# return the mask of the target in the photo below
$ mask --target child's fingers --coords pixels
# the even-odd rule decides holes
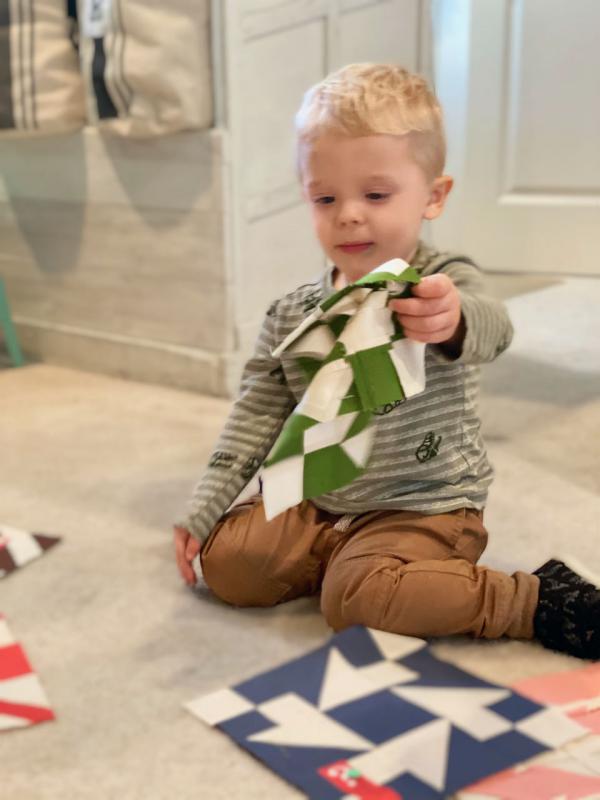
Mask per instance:
[[[388,305],[400,315],[427,316],[435,315],[449,310],[460,302],[456,288],[449,277],[443,274],[424,277],[420,283],[412,286],[412,296],[392,301]]]
[[[413,316],[417,317],[437,315],[449,310],[450,305],[446,296],[438,298],[421,298],[413,297],[390,301],[389,307],[401,316]]]
[[[408,316],[400,315],[399,319],[405,335],[414,338],[412,334],[434,334],[438,332],[445,331],[453,326],[454,320],[450,314],[446,312],[437,315],[420,317],[418,316]]]
[[[201,546],[200,542],[196,539],[194,537],[190,536],[186,547],[185,554],[187,561],[190,562],[194,559],[199,552],[200,552]]]
[[[417,297],[428,298],[442,297],[452,291],[455,286],[449,277],[442,273],[429,276],[422,278],[420,282],[412,287],[412,294]]]
[[[192,586],[196,584],[196,575],[194,570],[188,561],[184,559],[179,565],[179,570],[181,575],[186,583],[187,584]]]
[[[177,566],[182,577],[188,584],[193,585],[196,581],[195,573],[186,557],[186,552],[188,541],[191,534],[182,528],[174,527],[174,537],[176,557]]]
[[[449,313],[444,313],[429,317],[401,316],[399,319],[406,337],[413,340],[426,343],[437,343],[445,341],[451,337],[455,328],[454,318]]]
[[[428,344],[442,343],[448,341],[453,335],[455,329],[452,325],[432,331],[411,330],[406,328],[404,330],[406,337],[412,340]]]

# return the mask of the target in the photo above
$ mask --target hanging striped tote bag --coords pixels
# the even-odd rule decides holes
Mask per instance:
[[[79,128],[85,124],[85,106],[83,82],[80,72],[77,48],[77,16],[75,0],[0,0],[0,136],[17,136],[40,133],[44,134],[61,132]]]
[[[80,9],[81,21],[81,61],[86,89],[88,120],[107,132],[130,137],[150,137],[187,129],[208,128],[212,122],[212,83],[210,71],[210,49],[209,0],[111,0],[82,0]]]

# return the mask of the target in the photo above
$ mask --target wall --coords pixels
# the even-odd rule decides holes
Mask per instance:
[[[13,313],[25,351],[33,358],[215,393],[225,392],[226,354],[232,350],[231,318],[228,308],[229,279],[224,265],[222,136],[216,131],[180,134],[144,142],[104,137],[89,127],[82,132],[63,136],[1,142],[0,149],[0,238],[2,242],[0,270],[8,285]]]
[[[291,122],[305,90],[331,70],[351,61],[395,61],[415,70],[422,67],[427,54],[427,1],[409,0],[214,0],[212,7],[213,86],[216,112],[215,129],[141,142],[106,136],[91,128],[67,136],[0,141],[0,240],[0,272],[7,282],[15,318],[25,350],[33,358],[221,395],[234,394],[241,369],[270,300],[318,273],[325,265],[310,228],[295,176]]]

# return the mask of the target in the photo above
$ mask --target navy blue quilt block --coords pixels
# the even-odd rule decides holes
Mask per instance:
[[[460,788],[583,735],[586,731],[559,711],[527,700],[506,687],[488,683],[435,657],[425,641],[355,626],[334,636],[322,647],[237,685],[198,698],[185,705],[189,711],[220,730],[314,800],[346,800],[350,797],[365,800],[436,800],[450,796]]]

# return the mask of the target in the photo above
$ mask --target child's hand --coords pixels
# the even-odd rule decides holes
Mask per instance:
[[[191,563],[201,549],[201,543],[190,534],[186,529],[176,526],[173,529],[177,565],[180,573],[185,582],[189,585],[196,585],[196,575]]]
[[[425,277],[412,288],[412,297],[392,301],[388,304],[397,314],[406,336],[419,342],[460,344],[454,341],[462,333],[460,296],[452,280],[444,273]]]

